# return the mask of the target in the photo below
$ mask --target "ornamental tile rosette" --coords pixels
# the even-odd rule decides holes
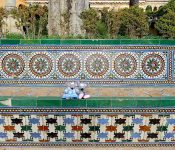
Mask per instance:
[[[37,53],[32,53],[32,54],[29,59],[29,64],[28,64],[30,72],[32,76],[32,77],[37,78],[48,78],[51,73],[53,70],[53,59],[50,53],[42,52],[35,52]]]
[[[57,72],[58,72],[60,77],[65,78],[77,78],[79,75],[81,71],[82,65],[81,58],[80,60],[80,55],[76,54],[77,53],[69,52],[70,53],[63,52],[65,53],[61,53],[58,57],[56,61],[56,66]]]
[[[24,56],[19,53],[15,52],[8,52],[6,53],[2,56],[0,61],[2,68],[1,67],[4,76],[7,78],[18,78],[22,76],[24,72],[25,68],[25,63]]]
[[[136,75],[138,71],[138,63],[139,65],[138,60],[139,60],[137,54],[138,53],[126,52],[122,52],[120,53],[116,53],[116,56],[114,56],[113,63],[112,62],[112,67],[113,71],[117,77],[122,78],[134,78]]]
[[[108,55],[105,53],[90,53],[85,59],[85,70],[87,74],[90,78],[105,78],[105,75],[109,72],[110,68],[110,63],[109,63],[110,61]]]
[[[167,65],[166,54],[165,54],[161,52],[147,52],[146,54],[145,52],[141,58],[141,70],[145,78],[153,79],[156,78],[164,78],[166,75]]]

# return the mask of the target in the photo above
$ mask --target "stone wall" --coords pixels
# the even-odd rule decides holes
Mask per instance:
[[[157,8],[158,11],[159,7],[160,7],[166,4],[167,2],[168,4],[168,0],[148,0],[146,1],[142,1],[139,3],[139,7],[144,8],[142,9],[146,9],[146,7],[150,5],[152,8],[152,9]]]
[[[105,7],[106,8],[113,9],[117,10],[125,8],[129,8],[129,0],[122,1],[122,0],[111,1],[103,0],[90,0],[90,6],[91,8],[102,9]]]
[[[114,9],[119,10],[117,9],[127,8],[129,7],[130,1],[128,0],[114,0],[116,1],[112,0],[90,0],[90,7],[94,8],[101,9],[105,7],[110,9]],[[147,9],[145,8],[149,5],[153,7],[152,8],[156,7],[159,8],[159,7],[164,5],[169,1],[167,0],[139,0],[139,6],[144,9]]]

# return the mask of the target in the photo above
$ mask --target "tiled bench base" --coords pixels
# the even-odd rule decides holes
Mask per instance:
[[[86,147],[92,146],[107,147],[153,147],[160,146],[164,147],[169,146],[175,146],[175,139],[174,135],[175,127],[175,108],[151,108],[147,109],[145,108],[141,109],[137,108],[129,109],[131,108],[125,109],[82,109],[74,108],[76,109],[71,109],[43,108],[13,108],[15,107],[9,108],[1,108],[0,113],[0,146],[62,146],[71,147],[75,146]]]

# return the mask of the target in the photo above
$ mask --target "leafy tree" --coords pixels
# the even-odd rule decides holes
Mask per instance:
[[[94,9],[90,8],[89,10],[84,10],[86,11],[82,12],[80,18],[81,18],[83,22],[83,26],[81,26],[85,29],[88,36],[88,37],[92,38],[95,36],[98,38],[116,38],[117,34],[119,30],[120,24],[120,17],[118,12],[113,10],[108,10],[107,8],[101,9],[103,10],[98,11]]]
[[[175,14],[175,0],[169,0],[169,2],[163,6],[161,6],[157,12],[155,14],[155,24],[154,26],[157,31],[158,31],[159,35],[161,35],[167,38],[173,38],[173,26],[174,20],[172,19],[174,19],[172,15],[174,12]],[[172,27],[167,27],[167,25],[169,25]],[[172,33],[170,33],[168,32],[172,32]]]
[[[111,38],[116,38],[118,32],[120,27],[120,15],[119,15],[120,13],[114,10],[109,10],[105,8],[101,11],[101,20],[104,24],[106,28],[107,33],[110,37]]]
[[[29,12],[28,7],[24,6],[25,5],[20,5],[17,9],[17,7],[12,9],[11,12],[12,17],[16,20],[15,25],[16,23],[16,27],[20,30],[24,37],[25,37],[27,36],[29,32],[28,29],[30,25],[29,18]]]
[[[43,35],[47,35],[47,31],[48,17],[48,10],[46,6],[35,5],[25,6],[23,5],[21,5],[17,8],[15,8],[11,10],[11,14],[14,19],[16,19],[16,26],[22,33],[25,38],[38,38],[42,36]]]
[[[157,11],[153,11],[152,6],[149,5],[147,6],[145,11],[147,16],[148,16],[149,30],[149,35],[157,35],[158,33],[157,29],[155,29],[155,23],[157,19],[156,12],[157,14]]]
[[[0,38],[1,38],[3,33],[2,28],[5,23],[4,20],[4,18],[7,18],[8,14],[6,10],[4,8],[0,7]]]
[[[44,35],[47,35],[48,33],[47,29],[48,19],[48,10],[47,6],[43,6],[37,5],[36,6],[35,14],[34,14],[36,19],[35,22],[35,27],[33,28],[36,28],[36,34],[38,37],[39,38]]]
[[[123,36],[128,36],[132,38],[138,37],[141,38],[145,35],[147,35],[149,30],[148,21],[147,17],[145,13],[142,9],[137,6],[133,6],[133,7],[122,9],[123,10],[119,11],[120,17],[120,25],[119,34]]]
[[[152,12],[152,6],[150,5],[148,5],[145,10],[148,12]]]
[[[91,8],[89,9],[84,11],[80,14],[80,18],[81,18],[83,23],[82,28],[86,30],[86,34],[87,34],[89,38],[93,38],[93,37],[96,33],[97,29],[97,25],[100,20],[100,17],[98,11],[95,9]]]
[[[167,11],[171,11],[170,10],[174,12],[175,12],[175,0],[170,0],[168,3],[161,7],[159,9],[157,12],[157,17],[160,17],[167,13],[169,12]]]
[[[108,31],[109,29],[109,33],[111,37],[112,38],[116,38],[119,31],[120,26],[121,24],[120,17],[120,13],[113,11],[115,10],[110,10],[112,11],[109,11],[109,18],[110,16],[109,23],[109,27]]]
[[[155,26],[162,35],[167,38],[175,38],[175,12],[174,12],[170,10],[169,12],[164,15],[157,21]]]
[[[151,16],[153,13],[152,6],[150,5],[148,5],[145,10],[146,14],[149,16]]]
[[[97,36],[101,35],[100,36],[102,39],[104,36],[104,38],[108,36],[109,30],[109,21],[110,17],[109,19],[109,13],[108,8],[103,8],[103,9],[99,11],[100,16],[100,20],[97,24]]]
[[[101,39],[106,38],[107,38],[108,33],[107,35],[107,29],[105,23],[101,21],[98,21],[97,23],[97,27],[96,34],[97,38],[103,38]]]
[[[118,34],[119,35],[133,37],[138,37],[140,38],[148,34],[149,29],[148,25],[148,21],[147,17],[145,13],[142,9],[137,6],[132,6],[134,7],[127,8],[117,11],[113,10],[109,10],[105,8],[99,12],[97,10],[93,9],[86,10],[82,12],[80,18],[81,18],[83,22],[83,26],[81,26],[85,29],[88,36],[92,38],[95,34],[98,38],[106,38],[104,37],[116,38]]]

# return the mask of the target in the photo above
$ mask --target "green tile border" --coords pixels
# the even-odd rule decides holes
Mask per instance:
[[[62,101],[60,100],[56,100],[58,101],[54,100],[37,100],[37,107],[62,107]]]
[[[1,42],[0,43],[3,45],[15,45],[20,44],[20,40],[10,40],[6,39],[2,39],[0,40]]]
[[[56,44],[60,45],[60,40],[54,40],[44,39],[46,40],[41,40],[41,44]]]
[[[89,107],[94,108],[92,107],[97,108],[101,108],[106,107],[107,108],[111,107],[111,100],[87,100],[87,107]]]
[[[100,43],[100,45],[120,45],[121,44],[121,40],[101,40]]]
[[[175,40],[160,40],[160,44],[163,45],[175,45]]]
[[[73,40],[75,39],[69,40],[68,40],[64,39],[66,40],[60,40],[60,45],[80,45],[81,44],[81,40],[75,40],[77,39]]]
[[[62,107],[65,108],[71,108],[74,107],[72,108],[81,107],[86,107],[86,100],[62,100]]]
[[[87,108],[118,108],[133,107],[137,108],[152,107],[175,107],[175,97],[128,97],[102,97],[92,98],[85,100],[76,100],[78,99],[72,100],[63,100],[59,97],[16,97],[0,96],[0,101],[9,99],[10,97],[12,100],[12,106],[21,106],[40,107],[44,107],[71,108],[82,108],[80,107]],[[0,104],[0,106],[4,106],[2,105]]]
[[[41,40],[20,40],[20,44],[41,44]]]
[[[12,100],[12,106],[22,106],[35,107],[37,106],[37,100],[32,100],[34,99],[30,100]]]
[[[48,44],[65,45],[175,45],[175,40],[171,40],[155,39],[33,39],[35,40],[29,39],[31,40],[25,39],[17,40],[5,39],[1,39],[0,42],[0,44],[5,45],[9,45],[26,44],[45,44],[50,45]]]

